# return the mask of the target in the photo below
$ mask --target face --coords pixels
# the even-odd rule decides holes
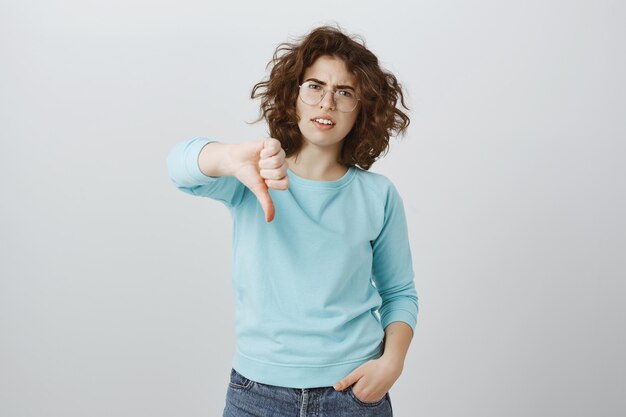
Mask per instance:
[[[352,112],[346,113],[337,110],[333,95],[334,91],[338,90],[337,86],[351,86],[356,91],[356,78],[348,70],[343,60],[328,56],[321,56],[304,71],[303,83],[310,79],[315,79],[327,84],[318,87],[328,90],[320,103],[313,105],[307,104],[297,97],[296,112],[299,118],[298,125],[304,141],[320,146],[326,146],[339,145],[352,128],[360,111],[360,102]],[[313,119],[321,116],[328,116],[336,123],[331,127],[316,123]],[[342,87],[341,89],[350,91],[347,87]]]

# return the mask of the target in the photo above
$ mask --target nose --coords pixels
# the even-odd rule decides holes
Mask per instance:
[[[327,108],[331,110],[334,110],[335,105],[334,98],[334,92],[332,91],[328,91],[328,90],[324,92],[324,95],[321,102],[320,101],[320,106],[322,109]]]

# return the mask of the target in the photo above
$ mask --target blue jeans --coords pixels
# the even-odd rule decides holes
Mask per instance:
[[[300,389],[263,384],[249,379],[240,374],[233,367],[231,371],[223,417],[393,417],[391,401],[388,391],[382,399],[375,402],[364,402],[357,398],[353,392],[351,386],[341,391],[336,391],[332,386]]]

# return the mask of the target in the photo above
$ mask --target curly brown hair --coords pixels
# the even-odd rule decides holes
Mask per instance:
[[[314,63],[319,56],[326,55],[342,59],[357,81],[356,92],[360,100],[359,113],[353,127],[344,139],[338,162],[345,166],[357,165],[367,171],[380,155],[388,151],[390,136],[404,135],[410,122],[409,116],[396,107],[398,98],[405,109],[409,110],[405,104],[402,88],[393,74],[382,69],[376,56],[365,47],[365,41],[358,35],[349,36],[338,26],[323,25],[312,30],[309,34],[296,38],[294,43],[286,42],[279,44],[266,67],[272,66],[269,78],[254,85],[251,94],[252,99],[261,98],[260,116],[253,124],[265,118],[269,126],[269,135],[279,140],[287,156],[298,153],[302,145],[302,136],[298,126],[298,118],[295,105],[305,70]]]

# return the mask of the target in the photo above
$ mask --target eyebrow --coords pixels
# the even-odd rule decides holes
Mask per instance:
[[[352,91],[356,91],[355,90],[352,86],[348,85],[335,85],[336,88],[341,89],[351,89]],[[309,81],[313,81],[317,83],[325,86],[327,83],[314,78],[309,78],[304,82]]]

